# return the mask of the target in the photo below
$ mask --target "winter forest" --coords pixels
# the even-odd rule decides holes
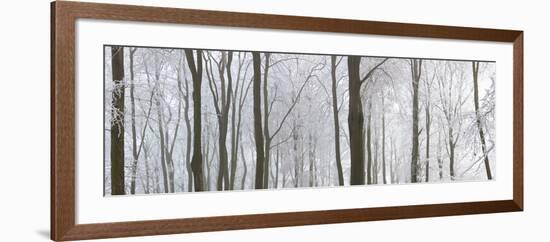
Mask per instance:
[[[291,188],[480,181],[495,180],[495,89],[496,63],[487,61],[455,60],[264,52],[112,46],[104,47],[104,192],[106,196],[118,195],[262,189],[287,189]]]

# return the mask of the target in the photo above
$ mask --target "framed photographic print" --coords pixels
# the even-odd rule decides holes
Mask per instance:
[[[51,226],[51,240],[73,240],[380,220],[519,211],[523,211],[523,31],[334,19],[198,10],[57,1],[51,4],[52,19]]]

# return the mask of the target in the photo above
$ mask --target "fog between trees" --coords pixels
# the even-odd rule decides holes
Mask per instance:
[[[105,91],[104,110],[105,167],[104,190],[106,195],[161,193],[361,185],[469,181],[495,180],[495,62],[461,61],[382,57],[339,56],[307,54],[104,46]]]

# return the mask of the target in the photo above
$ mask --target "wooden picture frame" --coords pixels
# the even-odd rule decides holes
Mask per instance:
[[[523,31],[412,24],[336,19],[259,14],[168,8],[56,1],[51,3],[51,239],[57,241],[168,234],[290,226],[412,218],[520,211],[523,211]],[[203,25],[326,32],[433,38],[440,39],[474,40],[513,43],[513,199],[507,200],[370,208],[245,215],[123,222],[92,224],[76,224],[75,219],[75,113],[75,23],[77,19],[93,19]]]

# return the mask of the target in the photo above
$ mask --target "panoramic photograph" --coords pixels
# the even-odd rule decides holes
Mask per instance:
[[[428,59],[424,58],[317,54],[230,50],[218,50],[104,45],[104,54],[104,196],[268,189],[284,189],[407,184],[422,183],[482,182],[496,179],[495,132],[495,97],[496,65],[494,61],[470,60]]]

